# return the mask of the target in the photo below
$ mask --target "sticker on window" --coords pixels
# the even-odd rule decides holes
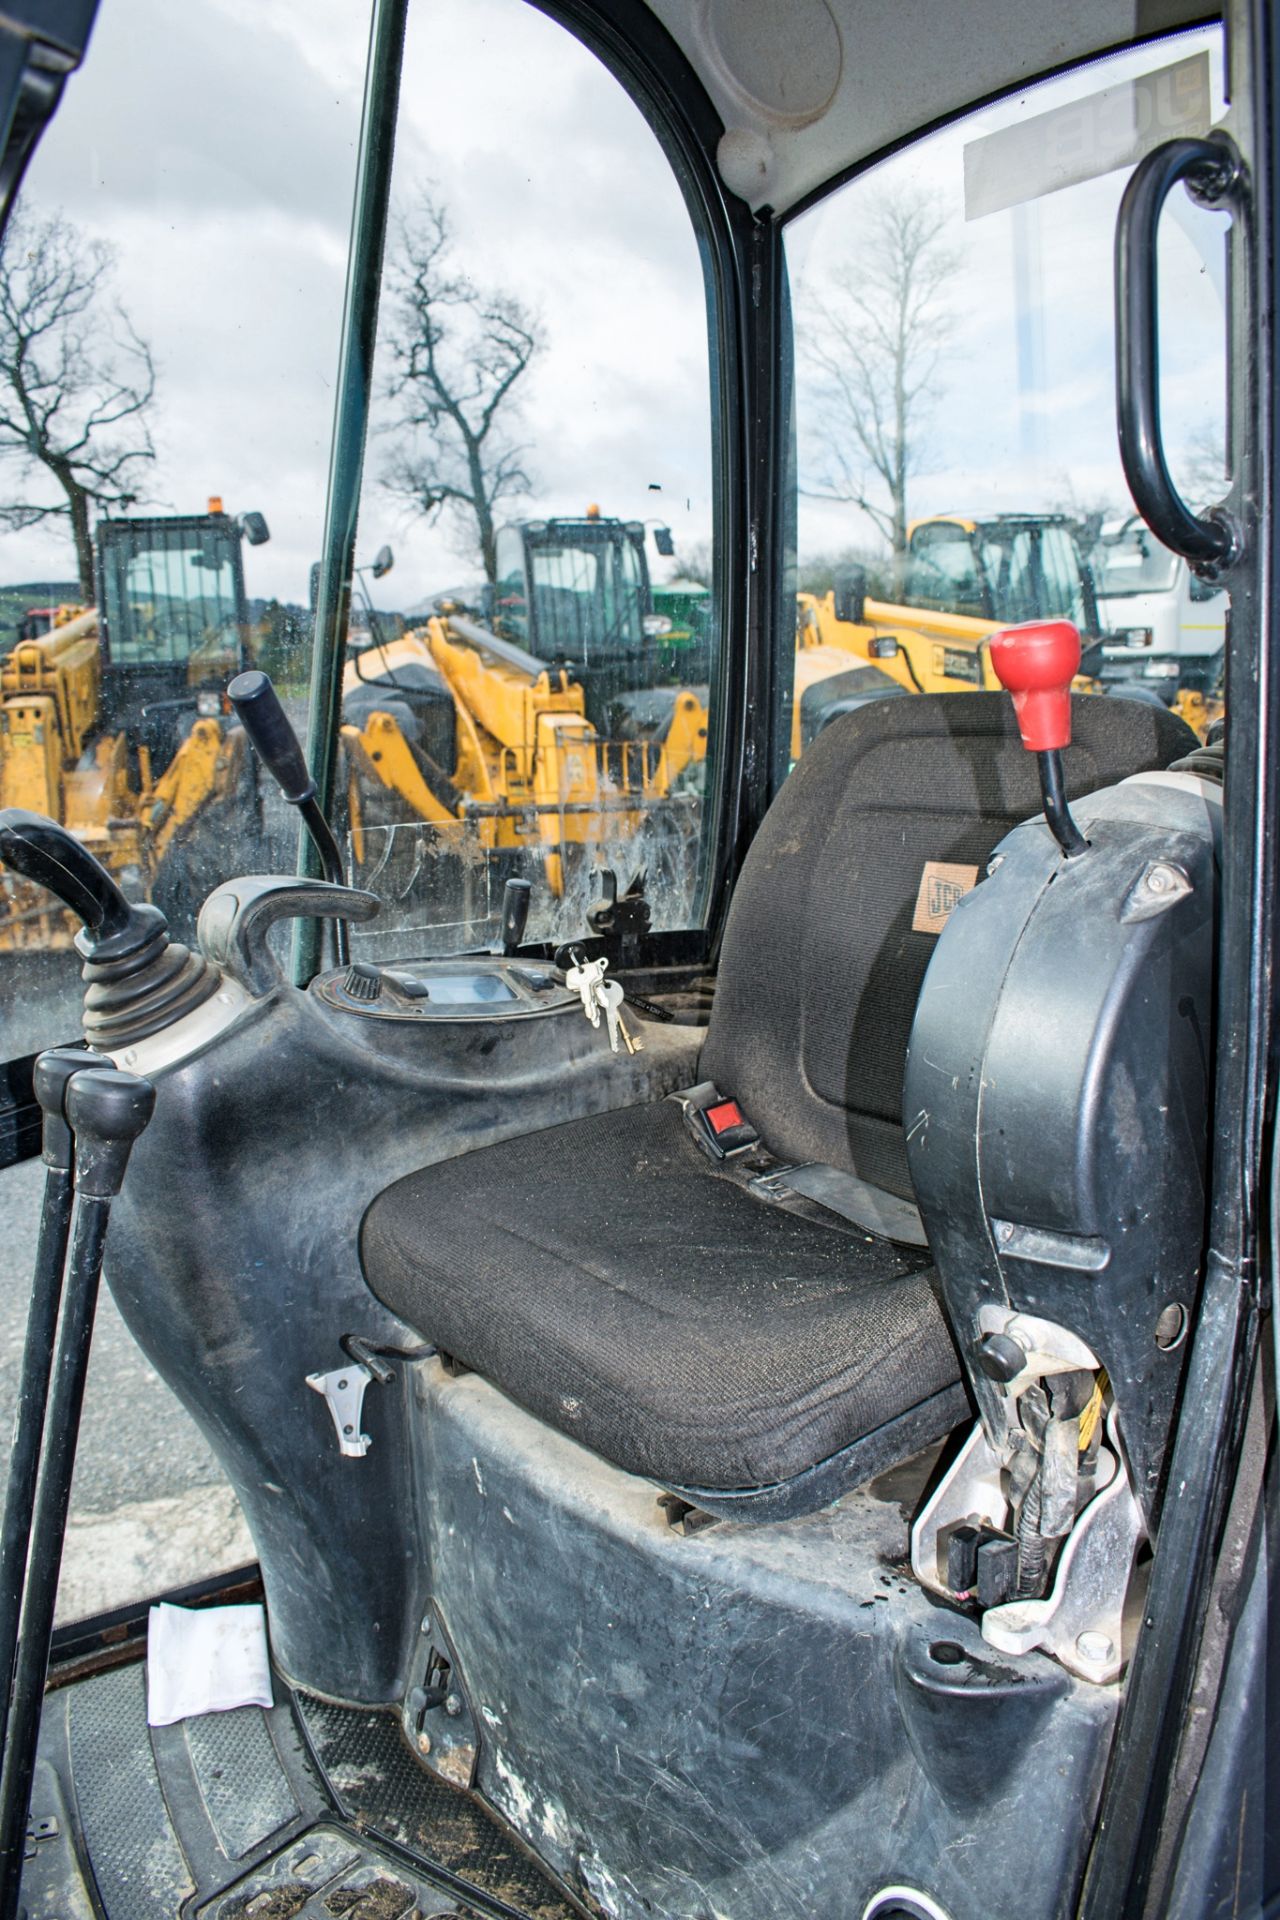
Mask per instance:
[[[1206,135],[1211,127],[1211,90],[1208,54],[1199,52],[1162,69],[1114,85],[968,143],[964,151],[965,218],[970,221],[1135,164],[1157,146],[1173,138]]]
[[[913,930],[934,935],[940,933],[950,914],[960,899],[977,884],[978,866],[929,861],[924,865],[912,920]]]

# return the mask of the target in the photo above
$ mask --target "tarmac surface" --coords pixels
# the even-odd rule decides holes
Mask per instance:
[[[213,1453],[192,1421],[137,1348],[105,1286],[100,1293],[78,1451],[58,1617],[81,1617],[190,1582],[253,1557],[237,1506]],[[0,1172],[0,1347],[1,1469],[7,1467],[10,1423],[6,1413],[15,1403],[44,1179],[43,1165],[37,1159]]]

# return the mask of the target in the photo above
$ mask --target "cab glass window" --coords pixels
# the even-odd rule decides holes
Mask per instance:
[[[1203,733],[1220,713],[1226,595],[1205,591],[1136,519],[1120,466],[1115,423],[1113,249],[1119,199],[1136,162],[1154,146],[1178,134],[1205,135],[1222,117],[1220,30],[1207,27],[1086,65],[932,132],[844,184],[787,224],[786,249],[795,332],[799,623],[795,684],[810,717],[850,662],[877,670],[884,689],[941,692],[995,685],[984,643],[994,628],[1043,617],[1073,620],[1085,651],[1078,691],[1165,701]],[[1166,204],[1159,237],[1161,399],[1165,439],[1178,486],[1195,509],[1225,493],[1226,217],[1198,207],[1179,189]],[[866,597],[851,608],[831,587],[857,568]]]
[[[268,668],[296,725],[305,726],[312,658],[307,571],[320,548],[369,7],[245,6],[238,0],[102,0],[87,53],[32,161],[0,250],[0,804],[50,816],[101,861],[128,896],[161,904],[177,938],[190,943],[205,894],[234,874],[294,868],[297,821],[255,763],[223,700],[228,679],[247,663]],[[105,1287],[99,1301],[59,1602],[61,1618],[94,1613],[252,1559],[247,1529],[208,1443],[159,1380]],[[0,885],[0,1400],[13,1407],[44,1186],[36,1130],[19,1125],[34,1052],[78,1037],[83,990],[74,916],[31,884],[3,871]]]
[[[345,670],[338,794],[355,878],[383,899],[375,929],[352,928],[352,949],[429,955],[487,943],[496,936],[506,880],[532,881],[528,939],[580,937],[609,867],[623,890],[642,873],[655,930],[693,925],[705,833],[712,681],[713,475],[708,293],[698,235],[673,165],[639,109],[593,52],[524,0],[475,0],[465,8],[414,7],[409,18],[358,542],[357,609]],[[394,570],[376,582],[362,569],[384,542],[394,548]]]

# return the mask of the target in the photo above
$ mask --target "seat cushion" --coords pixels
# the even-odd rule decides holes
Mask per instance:
[[[921,1253],[768,1206],[718,1170],[689,1137],[677,1105],[660,1102],[577,1121],[466,1154],[408,1175],[376,1198],[362,1224],[361,1253],[368,1284],[385,1304],[448,1354],[489,1379],[523,1407],[629,1471],[678,1487],[732,1490],[771,1486],[802,1474],[956,1383],[960,1368]]]

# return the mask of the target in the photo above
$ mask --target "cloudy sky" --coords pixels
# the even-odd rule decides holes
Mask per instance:
[[[182,0],[103,0],[93,45],[29,174],[23,201],[35,213],[57,210],[116,249],[118,295],[158,362],[156,510],[196,510],[216,491],[232,512],[255,506],[268,515],[273,542],[249,554],[249,590],[305,600],[308,565],[318,555],[368,10],[348,0]],[[682,542],[704,537],[709,527],[710,453],[705,312],[698,252],[678,188],[652,134],[614,80],[575,40],[518,0],[469,0],[467,7],[424,6],[413,13],[407,50],[394,191],[396,213],[411,212],[429,190],[447,207],[458,235],[455,265],[482,286],[509,290],[537,311],[548,344],[523,384],[519,436],[529,447],[533,495],[517,512],[579,512],[593,499],[607,512],[670,520]],[[366,556],[390,539],[398,564],[383,596],[400,605],[476,571],[473,555],[448,524],[429,529],[380,485],[396,445],[392,400],[380,394],[370,444],[360,543]],[[3,536],[3,580],[71,572],[68,541],[51,530]]]
[[[368,9],[351,0],[103,0],[93,45],[30,172],[24,201],[36,214],[58,210],[115,249],[118,296],[158,359],[154,509],[191,511],[217,491],[231,510],[262,509],[274,539],[248,556],[249,590],[300,601],[319,545]],[[457,237],[456,266],[482,286],[510,290],[539,314],[547,347],[523,383],[518,436],[529,446],[533,492],[517,513],[577,512],[594,499],[609,513],[669,520],[682,547],[709,532],[710,464],[705,310],[697,249],[679,191],[651,133],[612,77],[563,30],[518,0],[420,6],[411,18],[397,150],[393,224],[431,192],[448,208]],[[911,504],[914,512],[1123,501],[1112,419],[1111,246],[1121,173],[1034,201],[1022,224],[1037,368],[1033,387],[1017,374],[1014,214],[964,221],[963,146],[983,134],[1206,46],[1217,64],[1217,35],[1208,32],[1066,76],[935,135],[844,189],[788,231],[798,342],[801,472],[814,481],[831,421],[806,364],[806,338],[839,270],[857,257],[881,195],[903,189],[927,195],[948,217],[943,240],[958,256],[946,297],[953,324]],[[1164,225],[1165,377],[1171,441],[1187,445],[1221,419],[1220,223],[1192,211],[1179,194]],[[401,607],[475,572],[474,554],[449,523],[428,527],[381,484],[397,446],[394,403],[380,391],[370,443],[359,545],[364,558],[389,539],[398,563],[379,597]],[[4,581],[70,575],[69,542],[51,528],[1,536]],[[803,501],[801,549],[830,551],[867,537],[848,509]]]
[[[943,216],[937,243],[954,261],[940,302],[949,316],[950,332],[919,438],[919,461],[908,504],[912,513],[1010,511],[1063,506],[1129,506],[1115,441],[1113,247],[1117,210],[1128,172],[1113,171],[1004,211],[966,220],[964,149],[985,136],[1204,51],[1209,60],[1213,118],[1222,113],[1220,34],[1213,28],[1091,64],[935,133],[842,188],[788,229],[787,251],[796,318],[801,486],[819,489],[832,422],[824,388],[806,355],[819,330],[818,307],[833,299],[833,279],[859,256],[884,196],[911,196]],[[1221,431],[1225,377],[1223,283],[1225,218],[1196,209],[1179,188],[1167,204],[1160,237],[1160,341],[1165,438],[1174,459]],[[801,493],[800,551],[830,552],[853,538],[875,538],[865,518]],[[1033,341],[1029,369],[1019,372],[1018,322]],[[1024,250],[1019,288],[1018,246]]]

